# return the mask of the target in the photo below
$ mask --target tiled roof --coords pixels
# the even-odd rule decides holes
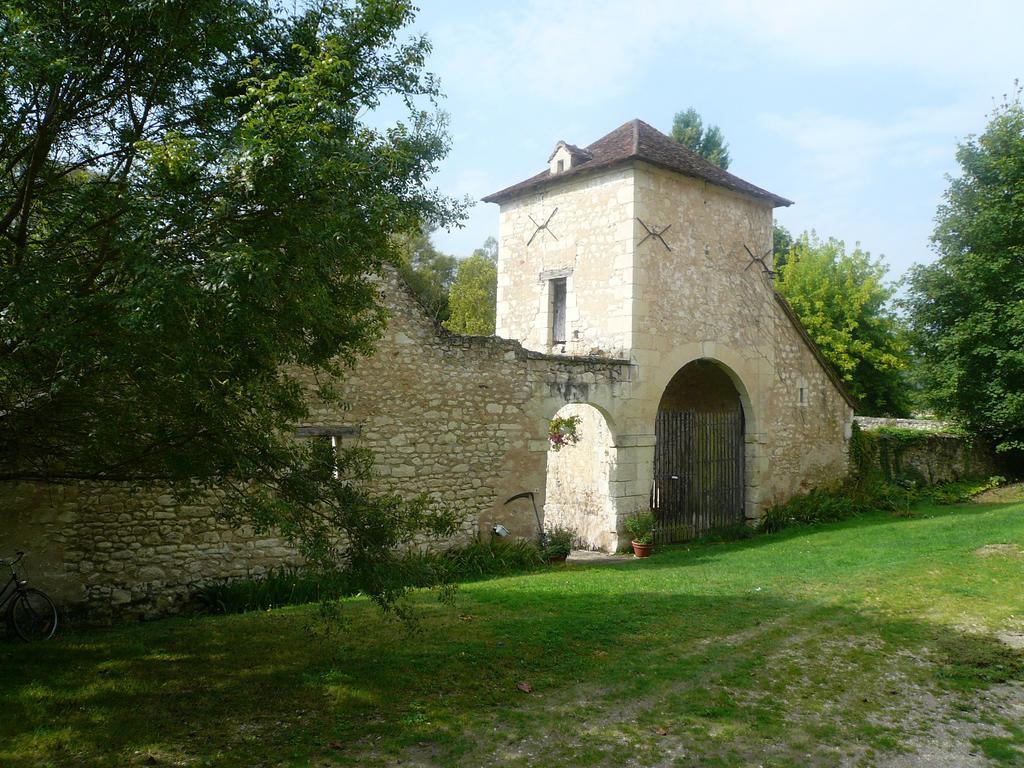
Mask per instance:
[[[500,202],[551,184],[636,160],[641,160],[662,168],[706,181],[712,184],[755,197],[770,201],[774,207],[791,205],[792,201],[773,194],[723,170],[688,148],[677,143],[651,126],[639,120],[632,120],[581,150],[566,143],[577,159],[576,151],[581,161],[562,173],[552,174],[548,170],[483,198],[484,202]]]

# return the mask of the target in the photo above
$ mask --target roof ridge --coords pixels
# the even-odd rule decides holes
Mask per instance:
[[[676,142],[669,136],[638,118],[633,118],[588,145],[581,151],[588,155],[587,161],[579,163],[556,175],[547,169],[526,180],[483,198],[484,202],[498,202],[529,191],[535,190],[556,180],[560,182],[584,174],[592,173],[625,162],[638,160],[721,187],[769,201],[775,207],[792,205],[791,201],[754,185],[719,167],[690,148]],[[575,146],[561,140],[566,146]]]

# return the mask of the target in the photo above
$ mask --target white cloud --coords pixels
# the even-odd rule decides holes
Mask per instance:
[[[1024,54],[1019,39],[1024,23],[1024,4],[1009,0],[976,0],[967,7],[961,2],[923,2],[888,0],[859,0],[855,2],[823,2],[819,0],[723,0],[713,3],[672,0],[576,0],[563,2],[527,0],[498,7],[473,4],[458,20],[429,29],[436,44],[434,62],[440,65],[445,82],[466,85],[480,92],[498,90],[497,96],[556,99],[586,105],[612,97],[628,88],[635,75],[665,56],[672,46],[704,49],[710,64],[729,66],[736,58],[752,60],[768,55],[798,64],[823,67],[900,68],[948,79],[999,79],[1008,88],[1013,76],[1024,76]]]
[[[860,194],[872,185],[888,183],[884,168],[898,168],[903,175],[907,170],[948,166],[952,158],[953,142],[964,125],[977,121],[977,111],[973,106],[954,105],[949,107],[912,109],[886,120],[870,120],[865,118],[804,110],[792,115],[771,114],[762,116],[761,123],[779,136],[781,142],[789,141],[796,146],[792,156],[800,158],[809,173],[830,188],[838,199]]]
[[[482,17],[471,16],[459,22],[429,29],[436,48],[432,63],[438,68],[444,82],[506,100],[526,97],[531,101],[558,101],[584,105],[603,100],[627,88],[632,76],[677,36],[681,25],[696,14],[668,0],[652,0],[638,5],[617,0],[554,3],[530,0],[518,3]]]
[[[854,2],[823,2],[819,0],[779,0],[769,3],[746,0],[725,0],[718,6],[725,12],[720,20],[736,20],[748,35],[757,31],[761,44],[798,60],[821,66],[860,66],[884,69],[896,67],[966,80],[981,75],[1013,76],[1024,64],[1019,38],[1024,19],[1024,5],[1014,0],[977,0],[968,5],[958,1],[884,0],[858,0]]]

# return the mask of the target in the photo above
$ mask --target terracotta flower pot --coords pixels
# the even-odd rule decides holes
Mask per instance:
[[[649,557],[653,548],[653,544],[643,544],[632,540],[632,545],[635,557],[640,558]]]

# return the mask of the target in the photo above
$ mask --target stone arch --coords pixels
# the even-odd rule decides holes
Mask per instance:
[[[674,376],[689,363],[698,360],[707,360],[717,365],[729,378],[738,393],[743,409],[747,435],[759,435],[761,431],[760,420],[760,410],[756,401],[756,385],[763,373],[754,362],[727,346],[717,342],[696,342],[683,345],[662,356],[663,360],[672,362],[659,365],[650,381],[651,392],[658,393],[647,402],[645,417],[648,422],[653,423],[660,401],[660,397]]]
[[[588,549],[613,549],[616,545],[616,520],[614,502],[610,489],[616,458],[616,448],[612,429],[606,416],[600,408],[586,403],[571,403],[559,408],[555,415],[560,417],[577,416],[580,420],[579,432],[580,438],[576,444],[565,446],[558,450],[550,447],[547,457],[544,514],[544,527],[559,526],[571,528],[576,532],[579,545]]]
[[[652,484],[651,500],[659,520],[661,540],[668,541],[702,534],[712,529],[744,522],[754,507],[751,491],[759,476],[757,444],[757,417],[750,391],[738,369],[749,369],[747,361],[724,348],[704,342],[677,369],[662,368],[663,385],[657,400],[657,409],[652,415],[655,436],[651,470]],[[722,360],[731,357],[735,367]]]

